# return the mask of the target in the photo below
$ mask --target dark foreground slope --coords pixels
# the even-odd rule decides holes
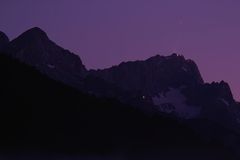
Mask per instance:
[[[112,99],[101,99],[81,93],[74,89],[48,78],[34,69],[4,55],[0,53],[0,124],[1,128],[0,137],[1,152],[28,151],[51,152],[89,154],[106,153],[104,154],[119,153],[139,155],[148,154],[160,156],[164,153],[171,156],[177,153],[190,156],[191,155],[196,156],[195,160],[200,154],[204,159],[218,157],[215,159],[231,159],[232,153],[218,142],[211,141],[205,142],[190,128],[181,124],[173,119],[151,115],[147,115],[131,107]]]

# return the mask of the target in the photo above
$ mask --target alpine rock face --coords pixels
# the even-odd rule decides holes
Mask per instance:
[[[154,112],[165,113],[172,116],[183,119],[189,119],[204,118],[229,126],[239,126],[240,118],[239,104],[234,100],[230,89],[227,83],[222,81],[221,83],[214,82],[210,84],[204,82],[202,77],[195,62],[175,53],[169,56],[164,56],[156,55],[145,60],[137,61],[124,62],[116,66],[109,68],[100,70],[87,70],[78,56],[52,42],[48,37],[46,33],[39,28],[35,27],[25,32],[15,39],[10,42],[4,33],[0,33],[0,45],[3,46],[1,50],[8,55],[34,67],[51,78],[62,82],[76,88],[80,89],[85,92],[99,96],[115,98],[125,103],[129,103],[145,110],[151,108]]]
[[[194,86],[204,85],[204,82],[201,76],[197,66],[194,61],[185,58],[181,55],[173,54],[169,56],[163,56],[157,55],[146,60],[142,61],[126,62],[108,69],[91,71],[90,72],[97,77],[101,77],[101,78],[126,90],[134,92],[142,101],[146,101],[155,106],[157,111],[164,112],[169,114],[173,114],[178,117],[187,119],[191,118],[195,118],[200,115],[201,108],[197,105],[190,105],[186,104],[187,98],[183,92],[182,94],[183,89],[188,88]]]
[[[63,82],[72,86],[77,87],[81,85],[79,80],[86,75],[86,71],[85,67],[82,63],[81,59],[76,55],[67,50],[64,49],[53,42],[49,39],[46,33],[39,28],[35,27],[25,32],[15,39],[6,45],[2,51],[7,54],[14,58],[18,59],[22,62],[32,66],[39,70],[43,73],[56,80],[59,80]]]
[[[176,54],[173,54],[169,56],[163,56],[157,55],[148,59],[144,61],[124,62],[117,66],[112,67],[108,69],[101,70],[91,71],[95,76],[103,78],[105,80],[115,84],[124,89],[128,90],[132,90],[140,92],[145,96],[154,95],[171,87],[179,87],[183,85],[189,85],[202,84],[203,80],[201,76],[195,63],[191,60],[185,60],[185,58]]]
[[[239,139],[237,135],[240,134],[240,105],[233,98],[229,85],[223,81],[219,82],[205,83],[202,78],[197,66],[194,61],[186,59],[182,55],[173,54],[169,56],[155,56],[143,61],[125,62],[107,69],[101,70],[92,70],[89,72],[93,75],[132,93],[134,99],[142,104],[147,104],[142,107],[153,107],[153,111],[161,115],[164,114],[178,119],[187,122],[191,127],[196,129],[198,133],[205,135],[206,139],[214,139],[216,138],[224,141],[223,143],[239,152],[240,143],[238,143]],[[223,132],[222,127],[226,129]],[[228,142],[230,138],[232,141]]]
[[[236,126],[239,118],[239,107],[237,107],[229,86],[226,82],[222,81],[220,83],[214,82],[210,84],[204,82],[199,71],[197,66],[194,61],[185,58],[181,55],[173,54],[169,56],[162,56],[158,55],[143,61],[125,62],[107,69],[99,70],[91,70],[90,73],[95,76],[104,80],[121,88],[135,94],[137,100],[145,102],[154,106],[154,108],[160,112],[175,116],[182,119],[189,119],[204,118],[223,124],[229,127],[230,125]]]
[[[155,115],[164,115],[188,123],[192,128],[196,128],[197,131],[216,138],[215,135],[225,143],[239,152],[240,140],[236,135],[240,134],[240,103],[236,102],[233,97],[229,85],[223,81],[219,82],[205,83],[199,71],[197,66],[193,60],[186,59],[181,55],[173,54],[169,56],[164,56],[156,55],[145,60],[137,61],[124,62],[118,65],[105,69],[91,70],[87,70],[81,61],[80,57],[59,46],[49,39],[46,33],[39,28],[35,27],[25,32],[15,39],[9,42],[8,38],[4,33],[0,32],[0,51],[9,56],[33,67],[45,75],[53,79],[64,83],[78,89],[86,93],[101,97],[110,97],[119,100],[125,104],[134,106],[145,111],[150,111]]]

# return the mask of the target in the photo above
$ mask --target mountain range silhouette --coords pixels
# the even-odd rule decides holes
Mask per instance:
[[[49,39],[46,33],[39,28],[35,27],[25,32],[11,42],[4,33],[0,32],[0,73],[1,119],[1,131],[0,138],[2,151],[27,150],[35,150],[61,152],[75,152],[83,154],[125,152],[129,155],[137,155],[141,153],[149,154],[153,151],[176,153],[181,150],[188,155],[204,155],[206,159],[213,157],[220,159],[238,158],[240,142],[240,104],[233,97],[229,85],[223,81],[219,82],[205,83],[195,62],[175,53],[168,56],[156,55],[145,60],[124,62],[118,65],[105,69],[87,70],[79,56],[59,46]]]

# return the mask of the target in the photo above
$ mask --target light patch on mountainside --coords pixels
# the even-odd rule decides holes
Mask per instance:
[[[51,64],[47,64],[48,68],[53,69],[55,68],[55,66]]]
[[[187,68],[183,66],[182,69],[183,71],[188,72],[188,69]]]
[[[164,93],[160,93],[156,96],[152,97],[153,104],[157,106],[160,111],[167,113],[172,113],[181,118],[188,119],[192,119],[198,117],[199,113],[200,115],[201,108],[196,106],[190,106],[185,103],[186,99],[186,97],[181,93],[180,89],[178,89],[170,88],[168,92]]]

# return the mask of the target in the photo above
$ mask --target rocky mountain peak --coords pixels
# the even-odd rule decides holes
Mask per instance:
[[[78,85],[79,78],[84,77],[86,73],[86,70],[79,56],[59,46],[49,39],[47,35],[41,28],[36,27],[31,29],[30,29],[22,34],[12,41],[4,48],[3,52],[27,64],[36,68],[45,74],[49,76],[54,79],[63,81],[74,86]]]
[[[35,27],[26,31],[19,36],[10,43],[15,45],[15,47],[22,45],[21,46],[21,47],[25,47],[29,48],[31,47],[36,49],[40,49],[40,51],[43,51],[46,46],[50,46],[55,45],[55,43],[51,41],[46,33],[41,29],[37,27]],[[12,48],[12,45],[11,46]]]
[[[43,39],[47,40],[49,39],[47,35],[42,29],[38,27],[33,27],[35,28],[32,28],[28,30],[25,32],[20,36],[18,37],[24,37],[38,39],[45,40]]]
[[[202,84],[203,80],[198,69],[196,64],[191,60],[187,60],[181,55],[173,54],[169,56],[162,56],[158,55],[151,57],[146,60],[140,61],[136,61],[121,63],[120,65],[112,67],[107,69],[94,71],[92,72],[95,76],[100,77],[107,81],[115,84],[122,88],[129,90],[138,90],[144,94],[156,94],[169,87],[178,87],[186,85],[191,85]]]

